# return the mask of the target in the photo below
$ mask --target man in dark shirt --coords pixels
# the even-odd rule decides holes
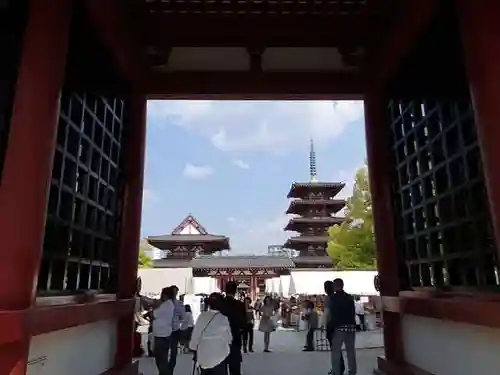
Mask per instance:
[[[233,338],[231,344],[230,353],[228,357],[228,367],[230,375],[241,375],[241,366],[242,356],[241,352],[242,348],[242,333],[246,327],[247,322],[245,304],[241,301],[234,299],[237,291],[237,284],[232,281],[226,282],[225,289],[226,295],[221,313],[225,315],[228,318]]]
[[[357,371],[355,344],[356,325],[355,322],[355,306],[353,297],[344,291],[344,284],[342,279],[336,279],[333,281],[334,293],[329,300],[329,309],[331,316],[331,324],[333,331],[331,342],[331,351],[332,375],[343,375],[339,372],[340,364],[341,348],[343,343],[345,345],[349,375],[356,375]]]
[[[332,346],[332,339],[335,332],[335,327],[333,326],[334,320],[333,322],[332,312],[330,311],[331,305],[331,299],[334,294],[334,286],[333,281],[327,280],[324,284],[324,289],[326,296],[324,303],[324,312],[326,316],[326,328],[325,326],[326,333],[326,337],[329,343],[331,350]],[[341,350],[339,348],[339,353],[340,363],[339,367],[340,371],[340,374],[344,374],[345,370],[345,365]],[[330,370],[329,375],[331,375],[334,371]]]

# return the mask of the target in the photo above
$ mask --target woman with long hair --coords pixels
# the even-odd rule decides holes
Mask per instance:
[[[273,300],[269,295],[264,298],[262,309],[261,307],[261,314],[262,314],[259,325],[259,331],[264,332],[264,352],[270,352],[269,348],[271,332],[272,332],[276,329],[274,320],[275,306]]]

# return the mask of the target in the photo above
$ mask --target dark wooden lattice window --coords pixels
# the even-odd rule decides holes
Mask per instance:
[[[74,291],[92,289],[106,291],[113,291],[116,275],[114,271],[117,258],[117,228],[120,218],[120,156],[122,137],[124,110],[124,102],[119,99],[68,92],[62,94],[57,141],[57,147],[55,152],[45,233],[43,256],[38,283],[39,294],[70,293]]]
[[[395,177],[394,194],[399,256],[406,266],[410,287],[473,286],[499,286],[497,250],[494,241],[482,166],[472,108],[469,100],[448,102],[440,101],[412,101],[392,100],[389,107],[392,122],[393,150],[397,173]]]

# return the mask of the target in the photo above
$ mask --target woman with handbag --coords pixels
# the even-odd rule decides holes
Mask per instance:
[[[208,299],[209,311],[203,311],[198,318],[192,332],[189,348],[195,352],[195,363],[193,369],[193,374],[197,364],[201,370],[201,375],[227,375],[227,357],[229,356],[232,337],[229,321],[220,311],[223,303],[223,298],[221,294],[217,293],[212,293]]]
[[[262,314],[259,325],[259,331],[264,332],[264,352],[270,352],[269,348],[271,332],[276,331],[276,324],[274,320],[274,312],[275,312],[273,300],[270,296],[266,296],[263,302],[263,305],[261,309],[261,314]]]

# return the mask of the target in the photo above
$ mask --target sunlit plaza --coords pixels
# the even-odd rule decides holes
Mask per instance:
[[[263,334],[255,329],[254,353],[243,354],[242,375],[278,374],[299,375],[307,374],[312,375],[327,375],[330,368],[330,351],[302,352],[305,338],[305,332],[297,332],[293,330],[278,329],[271,337],[271,347],[272,353],[263,353]],[[383,355],[382,330],[375,330],[367,332],[361,332],[357,334],[356,340],[358,368],[358,375],[372,375],[377,356]],[[179,354],[175,375],[186,375],[192,372],[193,363],[191,354]],[[140,369],[144,375],[157,375],[154,359],[145,357],[140,359]],[[147,338],[143,333],[143,340],[145,345]]]

